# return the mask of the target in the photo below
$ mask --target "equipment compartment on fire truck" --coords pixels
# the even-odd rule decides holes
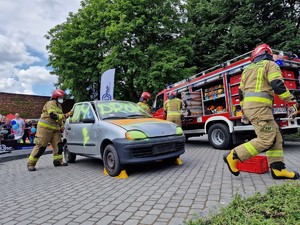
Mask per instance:
[[[251,52],[249,52],[219,65],[197,74],[191,77],[168,86],[166,89],[158,93],[154,102],[152,111],[154,117],[165,119],[165,114],[161,107],[168,98],[168,92],[173,91],[178,93],[177,97],[182,99],[182,127],[187,138],[208,134],[208,140],[213,147],[219,149],[225,149],[231,147],[232,144],[239,144],[256,136],[254,130],[251,124],[246,124],[242,123],[241,118],[242,114],[238,92],[243,69],[251,63],[249,56]],[[274,50],[281,54],[273,55],[275,62],[280,66],[285,85],[296,98],[300,101],[300,60],[290,54]],[[298,116],[294,119],[287,118],[287,104],[276,95],[274,95],[273,112],[275,119],[280,127],[283,134],[287,134],[296,133],[300,125],[300,117]]]

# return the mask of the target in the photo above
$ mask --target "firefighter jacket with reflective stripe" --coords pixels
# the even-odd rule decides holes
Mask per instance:
[[[61,105],[55,100],[50,100],[43,107],[41,116],[38,122],[38,125],[46,128],[52,130],[60,130],[63,126],[64,115],[62,109]],[[51,113],[57,114],[58,118],[57,120],[52,119],[50,116]]]
[[[280,68],[274,61],[267,60],[263,60],[255,63],[252,63],[244,69],[242,76],[240,85],[239,90],[241,104],[245,110],[246,109],[261,107],[272,107],[274,95],[274,91],[282,99],[287,102],[291,102],[294,97],[289,91],[284,84]]]
[[[138,102],[137,104],[142,108],[149,113],[150,113],[150,109],[148,105],[144,102]]]
[[[164,111],[166,111],[168,116],[180,116],[181,114],[182,101],[180,99],[176,98],[172,99],[170,99],[165,102],[164,105]]]

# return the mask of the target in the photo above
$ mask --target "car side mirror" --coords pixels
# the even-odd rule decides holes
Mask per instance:
[[[93,118],[85,118],[81,121],[84,123],[95,123],[95,119]]]

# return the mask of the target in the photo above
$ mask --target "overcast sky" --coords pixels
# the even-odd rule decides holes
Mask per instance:
[[[48,42],[44,37],[50,29],[56,25],[66,21],[69,12],[76,12],[80,6],[80,0],[0,0],[0,88],[0,92],[17,93],[50,96],[52,92],[55,88],[53,84],[57,81],[57,77],[49,74],[50,68],[46,68],[48,55],[46,49]]]

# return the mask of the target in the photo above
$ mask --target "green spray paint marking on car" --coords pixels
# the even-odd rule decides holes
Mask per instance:
[[[89,140],[91,138],[89,137],[87,128],[83,128],[83,132],[82,130],[84,139],[83,143],[84,147]]]
[[[107,103],[105,104],[98,103],[97,106],[101,114],[103,115],[111,113],[119,113],[117,112],[127,113],[140,112],[140,110],[138,106],[133,104],[129,105],[130,104],[125,104],[112,102],[108,104]]]
[[[82,120],[84,118],[88,118],[88,116],[90,112],[90,105],[88,104],[83,104],[78,106],[73,114],[72,118],[72,122],[78,122]]]

